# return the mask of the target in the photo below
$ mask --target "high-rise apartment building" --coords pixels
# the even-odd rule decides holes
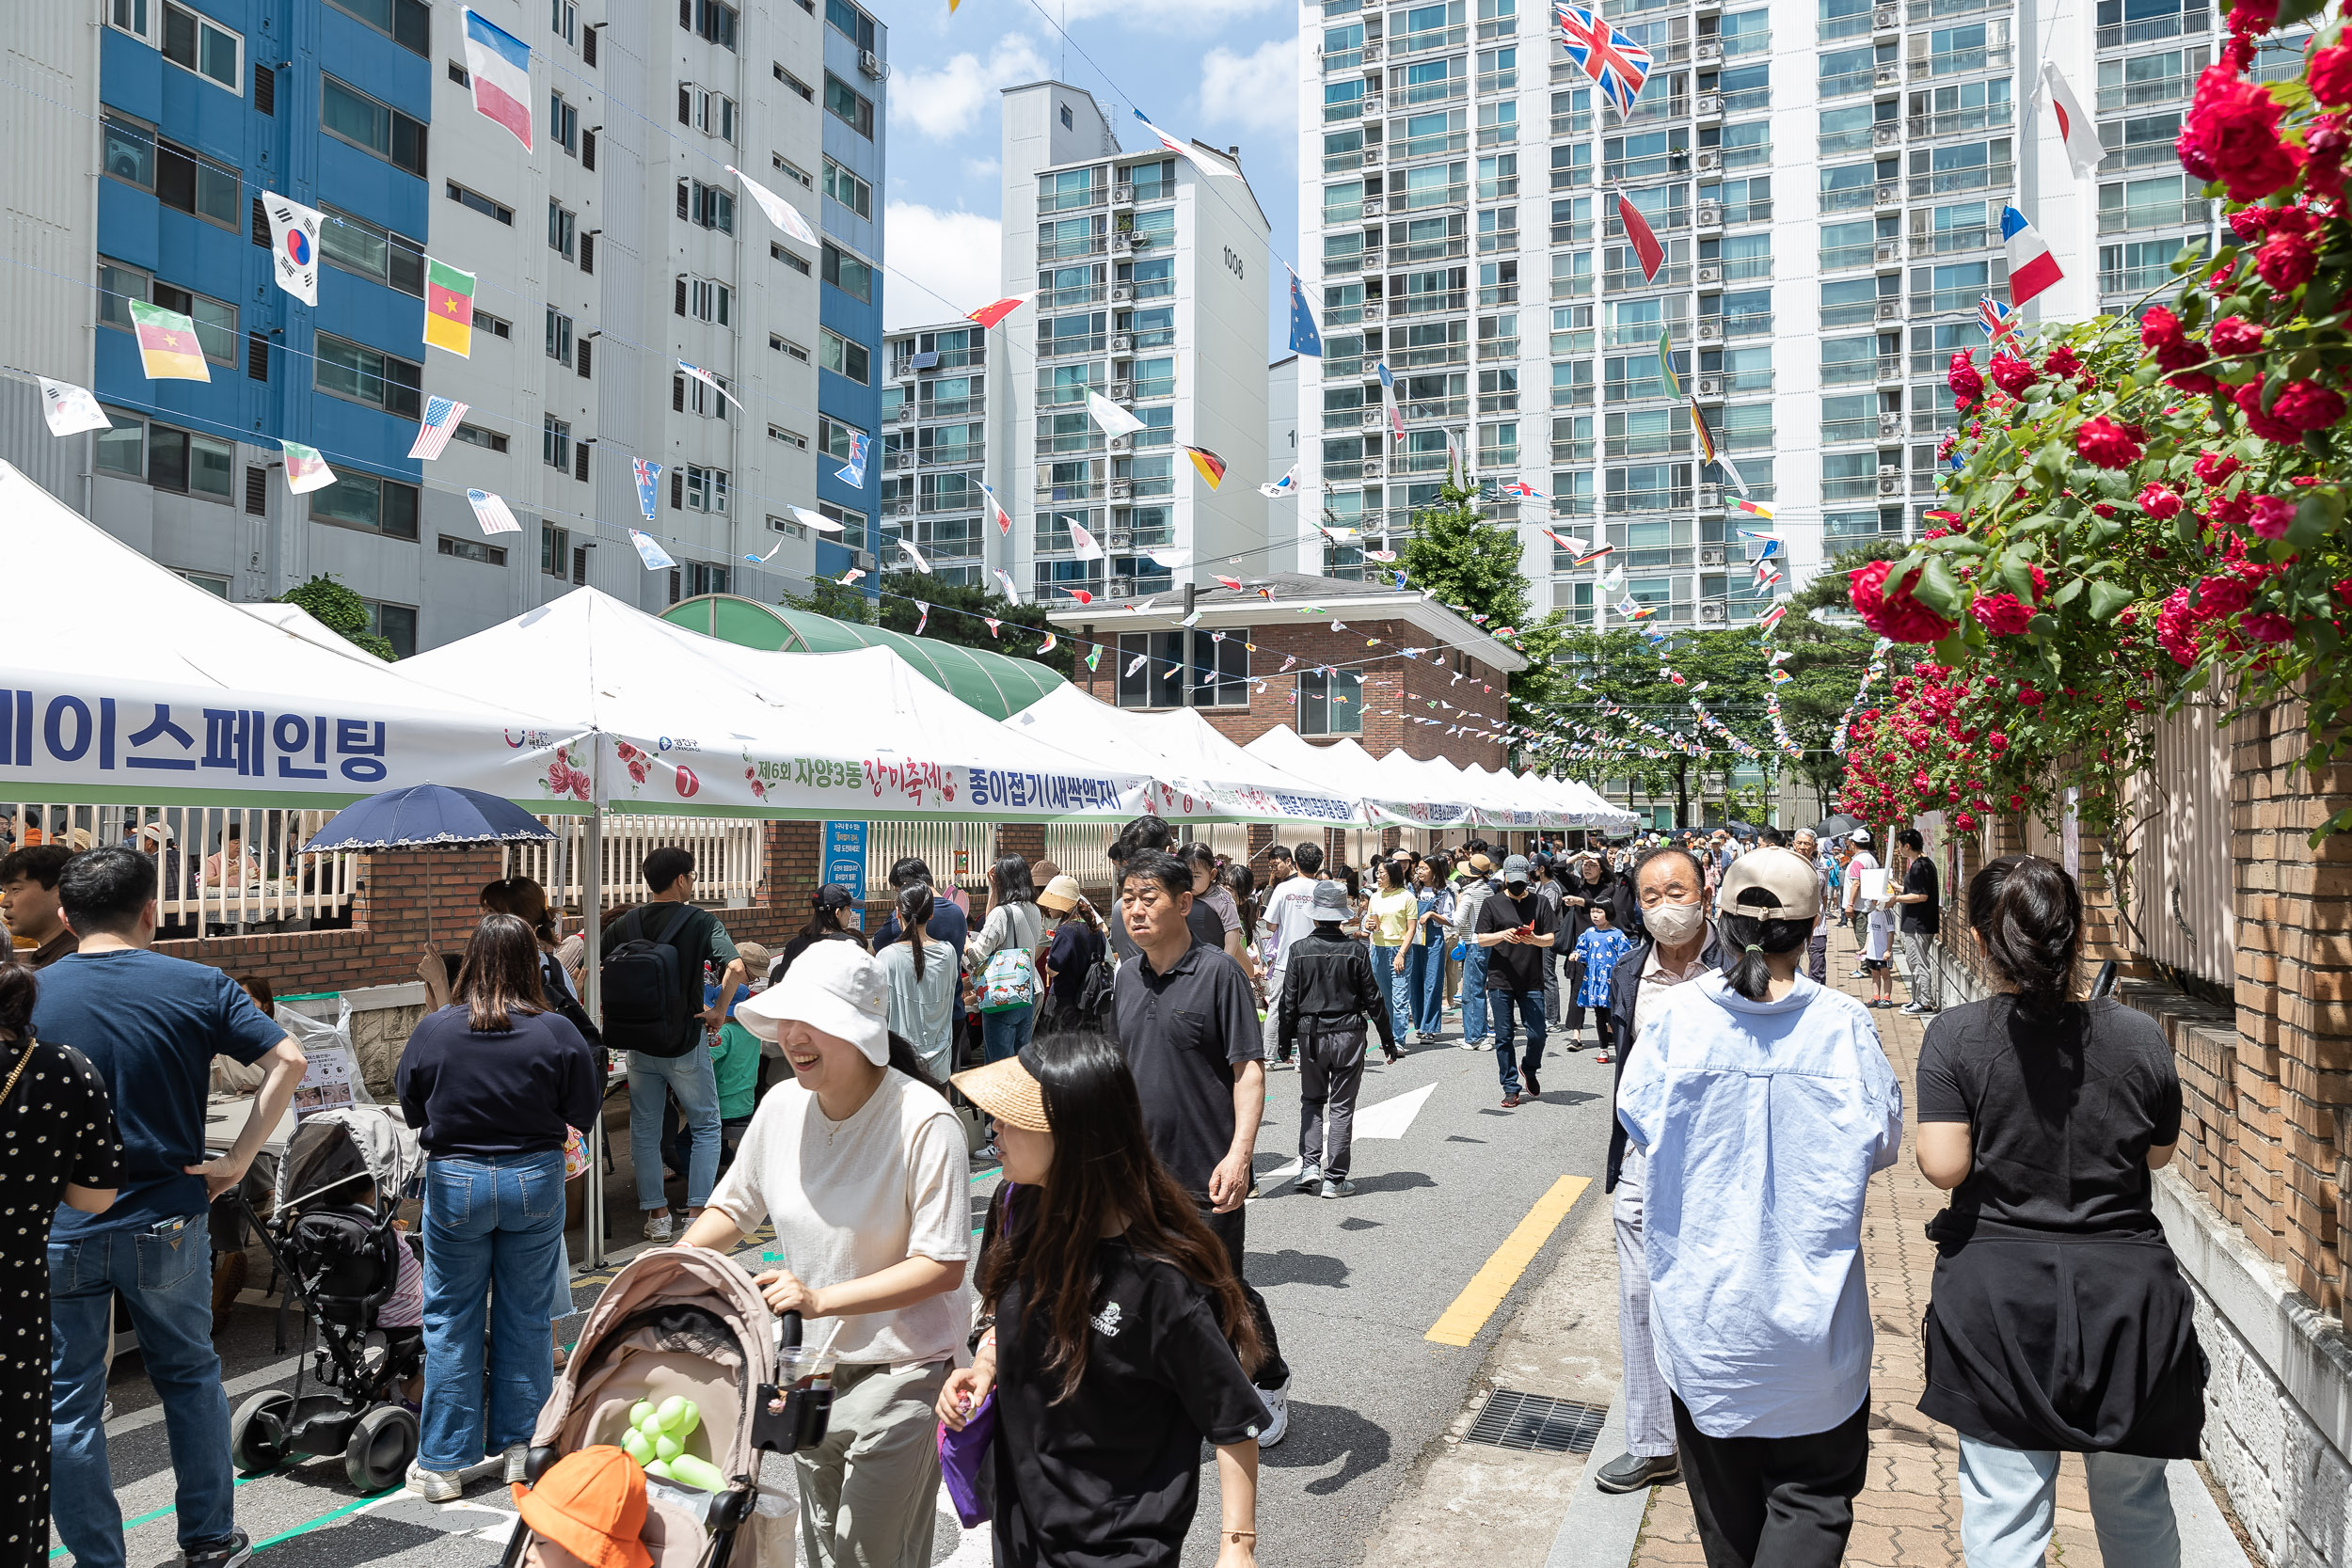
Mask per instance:
[[[887,375],[881,391],[881,552],[883,570],[907,570],[912,563],[899,543],[913,544],[943,581],[973,586],[988,581],[987,568],[1007,561],[1004,545],[991,552],[988,502],[981,487],[987,471],[989,405],[986,330],[967,320],[890,333],[886,341]]]
[[[1122,152],[1117,130],[1088,92],[1048,80],[1008,89],[1003,95],[1003,293],[1037,292],[1034,302],[992,332],[1001,419],[988,425],[991,482],[1014,522],[1006,539],[988,543],[1025,591],[1051,599],[1073,589],[1116,596],[1150,594],[1193,578],[1147,554],[1155,546],[1200,563],[1237,554],[1251,568],[1265,562],[1265,508],[1256,487],[1266,481],[1267,222],[1245,179],[1212,175],[1160,147]],[[1141,431],[1108,438],[1089,412],[1088,392],[1100,393],[1144,422]],[[1184,452],[1187,445],[1213,452],[1228,472],[1214,488]],[[1103,555],[1080,555],[1073,524],[1103,546]],[[1238,149],[1207,150],[1234,161]]]
[[[852,0],[679,0],[675,8],[583,0],[475,0],[473,9],[529,47],[532,147],[474,109],[462,6],[441,0],[107,0],[87,18],[28,20],[15,62],[72,90],[9,105],[19,142],[56,153],[1,175],[44,264],[76,281],[41,281],[43,309],[0,325],[8,363],[94,388],[116,426],[94,436],[49,437],[29,385],[6,384],[5,454],[133,546],[226,597],[258,600],[329,573],[364,597],[381,632],[401,651],[451,641],[587,582],[647,607],[726,588],[768,597],[817,572],[836,575],[868,549],[881,474],[837,479],[851,436],[878,429],[884,37]],[[315,309],[274,286],[265,190],[325,214]],[[192,315],[213,379],[149,381],[129,326],[132,299]],[[467,357],[422,344],[427,256],[475,277]],[[823,238],[806,245],[771,227],[726,169],[732,164],[798,206]],[[280,439],[320,448],[338,482],[300,497],[286,490]],[[468,405],[443,454],[428,462],[406,456],[431,398]],[[465,492],[502,497],[523,531],[485,535]],[[630,545],[631,527],[655,536],[677,565],[649,572]],[[652,520],[642,516],[634,458],[661,465]],[[845,524],[832,536],[805,528],[793,504]],[[734,400],[678,370],[681,359],[710,372]]]
[[[1491,481],[1523,480],[1553,498],[1521,515],[1613,546],[1629,593],[1668,625],[1739,625],[1770,603],[1749,569],[1733,485],[1699,454],[1686,408],[1661,370],[1659,341],[1669,341],[1674,374],[1788,544],[1790,580],[1852,545],[1909,531],[1934,500],[1935,446],[1955,421],[1943,373],[1954,348],[1983,349],[1979,300],[2008,297],[1999,215],[2013,203],[2042,229],[2068,275],[2025,319],[2124,308],[2213,216],[2170,150],[2195,76],[2218,47],[2217,16],[2201,0],[2100,0],[2082,15],[2009,0],[1632,0],[1602,9],[1654,62],[1631,114],[1623,117],[1562,49],[1557,15],[1526,0],[1444,0],[1383,8],[1358,0],[1329,0],[1305,12],[1301,94],[1301,269],[1322,318],[1326,356],[1300,361],[1301,485],[1327,518],[1389,546],[1435,494],[1454,446]],[[2042,60],[2055,60],[2097,115],[2107,157],[2093,180],[2077,181],[2034,100]],[[1593,618],[1597,579],[1529,525],[1525,564],[1539,599]],[[1665,250],[1656,277],[1645,277],[1616,214],[1619,191],[1642,213]],[[1405,437],[1387,433],[1380,365],[1393,375]],[[1332,546],[1323,569],[1353,570],[1359,548]],[[2299,39],[2265,54],[2284,70]]]

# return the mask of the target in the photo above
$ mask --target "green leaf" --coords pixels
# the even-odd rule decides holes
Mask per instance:
[[[2024,551],[2013,548],[2003,553],[1997,564],[2000,576],[2012,594],[2024,603],[2030,605],[2034,599],[2034,588],[2030,569],[2031,563]]]
[[[2314,490],[2304,499],[2288,527],[2284,542],[2297,550],[2311,549],[2320,545],[2343,519],[2343,503],[2328,492]]]
[[[2090,585],[2089,611],[2093,621],[2103,624],[2112,619],[2133,597],[2128,590],[2110,582],[2095,582]]]
[[[1929,558],[1913,591],[1915,596],[1924,605],[1948,619],[1957,618],[1962,609],[1962,588],[1946,557],[1934,554]]]
[[[2084,578],[2076,578],[2069,581],[2058,589],[2053,596],[2051,602],[2054,607],[2062,607],[2072,603],[2083,592]]]

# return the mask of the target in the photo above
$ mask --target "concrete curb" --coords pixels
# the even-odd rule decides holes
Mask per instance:
[[[1632,1560],[1651,1495],[1650,1487],[1621,1494],[1601,1493],[1590,1481],[1597,1465],[1607,1464],[1625,1449],[1625,1429],[1621,1400],[1613,1402],[1546,1560],[1545,1568],[1627,1568]]]

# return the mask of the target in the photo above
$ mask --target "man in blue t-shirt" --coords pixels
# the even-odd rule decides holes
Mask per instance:
[[[80,947],[42,971],[33,1023],[39,1037],[81,1050],[106,1084],[124,1150],[124,1178],[114,1205],[102,1215],[59,1209],[48,1243],[52,1323],[52,1513],[58,1534],[81,1568],[123,1568],[126,1551],[103,1422],[112,1299],[119,1291],[128,1304],[145,1370],[161,1402],[176,1481],[176,1525],[186,1568],[236,1568],[252,1551],[246,1533],[234,1526],[228,1405],[213,1344],[208,1204],[236,1187],[288,1105],[308,1064],[297,1046],[225,972],[150,952],[157,919],[156,868],[134,850],[113,845],[76,855],[59,874],[61,911]],[[227,1155],[210,1156],[204,1136],[211,1060],[216,1053],[268,1069],[244,1132]]]

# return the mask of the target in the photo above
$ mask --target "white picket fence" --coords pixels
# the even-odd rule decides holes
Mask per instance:
[[[358,858],[352,853],[303,854],[301,848],[334,811],[16,801],[0,801],[0,834],[8,849],[53,842],[83,848],[127,844],[149,853],[155,865],[160,919],[167,936],[279,927],[289,922],[336,921],[349,913]],[[161,845],[142,829],[161,829]],[[233,832],[236,851],[227,849]]]

